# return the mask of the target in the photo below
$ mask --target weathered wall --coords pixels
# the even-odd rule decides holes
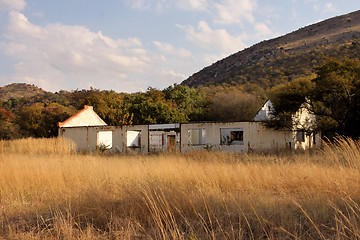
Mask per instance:
[[[267,128],[263,123],[259,122],[249,122],[249,142],[248,142],[250,150],[272,150],[290,148],[293,143],[292,132],[287,130],[276,130],[271,128]]]
[[[175,152],[179,147],[178,143],[180,140],[180,152],[186,152],[206,149],[236,152],[261,151],[290,148],[295,149],[299,148],[304,149],[314,146],[314,139],[318,141],[318,139],[304,134],[303,138],[296,131],[292,131],[269,129],[261,122],[224,122],[222,123],[184,123],[180,125],[180,134],[175,138],[176,142]],[[80,127],[60,128],[59,132],[59,136],[68,138],[72,140],[76,143],[78,151],[94,151],[101,142],[99,139],[99,132],[108,131],[112,131],[112,147],[110,151],[122,153],[140,153],[145,154],[149,152],[149,148],[156,146],[150,146],[149,137],[149,133],[156,131],[149,132],[149,125],[136,125],[134,126],[124,126],[120,127],[108,126]],[[164,141],[165,146],[158,147],[159,151],[164,151],[168,150],[167,141],[167,137]],[[163,131],[159,131],[159,137],[162,133],[166,137],[175,133]]]
[[[137,126],[124,126],[120,127],[110,126],[71,127],[67,128],[59,128],[59,137],[64,137],[72,140],[76,145],[78,151],[94,151],[101,142],[99,142],[99,132],[104,131],[112,131],[112,146],[110,151],[126,153],[148,153],[148,125],[139,125]],[[127,131],[140,131],[141,137],[141,142],[139,147],[127,147],[127,141],[126,137],[127,135]]]
[[[126,138],[126,131],[135,131],[140,131],[140,146],[138,147],[130,147],[125,145],[125,152],[128,153],[141,153],[145,154],[148,153],[149,144],[148,140],[149,138],[148,136],[149,132],[148,125],[135,125],[133,126],[124,126],[124,128],[123,128],[125,131],[123,134],[124,134],[124,142],[122,143],[127,143]]]
[[[60,128],[59,131],[59,137],[66,137],[64,138],[71,139],[76,145],[76,147],[78,151],[93,151],[96,149],[97,143],[97,128],[95,127],[72,127],[70,128]]]
[[[154,152],[175,151],[173,152],[179,151],[180,147],[180,134],[175,132],[176,131],[167,131],[163,130],[151,131],[150,129],[149,134],[149,152]],[[170,137],[173,137],[174,144],[170,143],[169,140]]]
[[[226,123],[197,123],[181,124],[181,151],[185,152],[204,149],[220,150],[224,151],[241,152],[252,150],[256,151],[280,149],[285,148],[290,148],[290,142],[293,142],[291,131],[268,129],[260,122],[230,122]],[[236,144],[226,143],[221,143],[221,129],[243,130],[243,141]],[[203,144],[192,144],[189,136],[191,129],[201,129],[201,128],[206,130],[206,142]]]

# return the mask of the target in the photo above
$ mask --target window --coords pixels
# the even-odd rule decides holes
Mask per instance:
[[[205,129],[189,129],[189,136],[190,144],[195,145],[199,145],[206,144],[206,140],[205,136],[206,132]]]
[[[220,141],[222,145],[242,145],[244,144],[243,137],[243,129],[237,128],[239,129],[233,128],[223,128],[221,129],[220,130]]]
[[[127,131],[127,147],[131,147],[135,148],[137,147],[141,147],[141,131]]]
[[[112,147],[112,131],[99,131],[98,134],[98,141],[97,145],[105,149],[111,149]]]
[[[303,131],[298,131],[296,134],[296,140],[299,142],[305,142],[305,132]]]

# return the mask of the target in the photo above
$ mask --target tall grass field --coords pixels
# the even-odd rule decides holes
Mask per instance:
[[[30,139],[11,141],[0,141],[0,238],[9,239],[209,239],[360,239],[360,142],[340,137],[336,143],[324,145],[322,150],[307,152],[290,152],[274,154],[234,154],[219,152],[197,152],[182,154],[135,155],[77,154],[72,144],[62,139]]]

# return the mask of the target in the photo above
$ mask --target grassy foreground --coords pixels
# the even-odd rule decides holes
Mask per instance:
[[[8,239],[360,239],[360,143],[347,139],[339,139],[337,143],[326,145],[322,151],[271,155],[251,154],[230,154],[218,152],[198,152],[186,154],[172,154],[140,156],[81,155],[74,153],[72,145],[65,141],[54,139],[29,139],[8,142],[0,140],[0,237]]]

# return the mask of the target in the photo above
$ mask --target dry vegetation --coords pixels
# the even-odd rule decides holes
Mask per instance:
[[[0,141],[0,204],[1,208],[0,225],[0,236],[7,239],[225,239],[360,239],[360,145],[349,139],[341,139],[335,144],[325,146],[323,151],[272,155],[250,154],[230,154],[218,152],[198,152],[186,154],[176,154],[137,156],[86,155],[74,154],[71,144],[53,139]]]

